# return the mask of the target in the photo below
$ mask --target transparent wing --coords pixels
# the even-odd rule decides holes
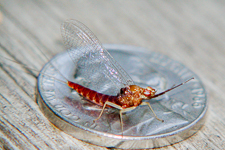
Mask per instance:
[[[61,30],[64,43],[67,48],[68,53],[70,57],[73,61],[76,67],[75,72],[75,78],[76,82],[89,88],[96,91],[101,92],[105,94],[113,94],[113,95],[117,94],[122,87],[129,85],[134,84],[130,77],[125,71],[114,59],[109,53],[108,51],[104,49],[99,41],[95,35],[85,25],[78,21],[74,20],[68,20],[62,24]]]

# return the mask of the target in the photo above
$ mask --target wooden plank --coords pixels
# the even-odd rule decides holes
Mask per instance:
[[[137,1],[121,1],[117,0],[111,1],[91,1],[87,0],[81,1],[75,1],[13,0],[0,0],[0,54],[11,59],[35,69],[39,71],[48,60],[41,54],[40,50],[50,57],[64,50],[60,33],[60,24],[67,19],[73,18],[82,22],[88,26],[97,36],[103,43],[127,44],[145,47],[164,54],[184,64],[196,73],[202,80],[209,94],[208,99],[210,100],[207,121],[204,127],[195,135],[184,141],[161,149],[225,149],[225,132],[224,128],[225,122],[225,76],[224,78],[225,70],[225,42],[225,16],[224,1],[211,0],[207,1],[149,1],[145,0]],[[45,117],[39,109],[35,100],[35,95],[36,79],[38,72],[27,69],[23,69],[21,66],[1,59],[0,82],[0,113],[1,118],[0,147],[14,149],[107,149],[85,143],[74,138],[55,128]],[[7,66],[8,63],[15,68]]]

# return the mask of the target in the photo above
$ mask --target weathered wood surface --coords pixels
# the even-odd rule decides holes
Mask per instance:
[[[40,52],[40,50],[44,51],[47,56],[50,57],[59,52],[64,50],[60,33],[60,24],[67,19],[76,19],[84,23],[95,33],[102,43],[126,44],[140,46],[148,48],[166,55],[184,64],[198,75],[202,80],[208,92],[209,106],[207,120],[204,127],[195,135],[184,141],[161,149],[225,149],[225,58],[225,2],[221,0],[197,1],[150,1],[146,0],[134,1],[117,0],[111,1],[87,1],[59,1],[53,0],[49,1],[41,0],[0,0],[0,54],[35,69],[40,70],[47,61]],[[35,100],[35,92],[37,72],[31,71],[30,74],[18,64],[10,64],[19,70],[7,67],[9,62],[1,59],[0,82],[0,148],[12,149],[107,149],[105,148],[85,143],[70,136],[54,127],[41,112]]]

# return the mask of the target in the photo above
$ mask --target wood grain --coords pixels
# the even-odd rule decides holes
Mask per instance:
[[[80,1],[76,0],[72,1],[61,1],[53,0],[49,1],[41,0],[0,0],[0,55],[19,62],[19,64],[12,63],[1,58],[0,81],[0,148],[5,149],[83,149],[87,150],[94,149],[107,149],[105,148],[85,143],[68,135],[54,127],[41,112],[35,100],[35,94],[36,80],[38,72],[22,68],[21,64],[26,65],[39,71],[47,61],[40,51],[42,51],[49,57],[51,57],[59,52],[64,50],[60,33],[60,26],[63,21],[73,18],[82,22],[90,28],[95,33],[102,43],[126,44],[145,47],[163,54],[167,55],[171,58],[181,62],[197,74],[202,80],[208,92],[209,107],[207,120],[204,127],[195,135],[184,141],[161,149],[225,149],[225,68],[225,6],[224,0],[194,1],[185,0],[183,1],[155,1],[141,0],[137,1],[133,0],[128,1],[122,0],[106,1],[100,0],[92,1],[88,0]],[[10,64],[11,68],[6,64]]]

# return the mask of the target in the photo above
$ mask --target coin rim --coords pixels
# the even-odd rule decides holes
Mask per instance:
[[[47,105],[41,94],[41,90],[39,85],[40,75],[42,74],[39,74],[37,82],[37,102],[41,110],[48,119],[57,127],[63,131],[81,140],[94,144],[101,146],[126,149],[129,148],[129,149],[148,148],[154,148],[166,146],[182,141],[195,134],[203,125],[205,121],[206,115],[205,116],[208,106],[207,95],[206,91],[204,91],[206,95],[205,98],[205,106],[201,114],[191,123],[184,127],[178,129],[174,131],[158,135],[142,136],[124,136],[106,133],[98,131],[85,129],[73,125],[66,121],[60,116],[54,113],[54,111],[49,107]],[[134,52],[141,51],[147,54],[148,50],[146,48],[127,45],[107,44],[103,44],[104,48],[111,50],[132,51],[136,51]],[[140,144],[144,141],[151,143],[147,147]],[[198,79],[204,89],[202,82]],[[168,141],[168,144],[165,144],[165,140]],[[157,145],[153,143],[159,143]],[[109,142],[112,141],[114,142]]]

